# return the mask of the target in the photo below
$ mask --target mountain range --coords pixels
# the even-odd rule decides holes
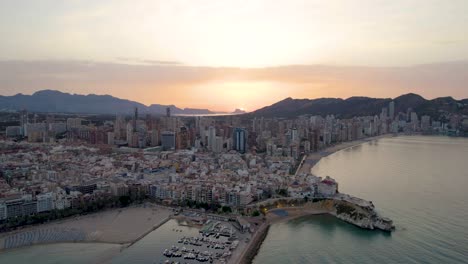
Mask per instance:
[[[426,114],[436,118],[445,113],[456,113],[468,115],[468,99],[456,100],[451,97],[442,97],[428,100],[417,94],[409,93],[392,99],[388,98],[353,97],[346,99],[334,98],[300,99],[287,98],[274,104],[246,114],[250,116],[277,117],[293,117],[303,115],[325,115],[332,114],[338,117],[347,118],[358,116],[378,115],[391,101],[395,101],[395,112],[406,112],[409,107],[419,114]],[[53,90],[43,90],[30,95],[17,94],[12,96],[0,96],[0,111],[6,111],[26,109],[32,112],[76,113],[99,114],[131,114],[136,106],[141,114],[149,113],[159,115],[165,115],[168,106],[171,110],[171,114],[178,115],[200,115],[219,114],[219,112],[214,112],[207,109],[179,108],[174,105],[166,105],[154,104],[147,106],[137,102],[118,98],[108,95],[99,95],[91,94],[87,95],[71,94]],[[244,114],[243,110],[237,109],[231,114]]]
[[[87,95],[71,94],[53,90],[42,90],[30,95],[18,94],[11,96],[0,96],[0,110],[17,110],[26,109],[32,112],[36,112],[75,113],[102,114],[126,114],[131,113],[136,106],[140,113],[148,113],[160,115],[165,115],[168,107],[171,109],[171,114],[178,115],[193,115],[216,114],[220,112],[214,112],[207,109],[183,108],[179,108],[174,105],[167,105],[153,104],[149,106],[133,101],[118,98],[108,95],[99,95],[91,94]],[[235,114],[241,113],[237,108]]]
[[[416,112],[421,115],[429,115],[437,119],[442,113],[456,113],[468,115],[468,99],[456,100],[451,97],[442,97],[428,100],[417,94],[409,93],[392,99],[388,98],[352,97],[347,99],[333,98],[305,99],[297,99],[287,98],[270,106],[265,107],[248,114],[253,116],[274,117],[289,117],[310,114],[322,116],[332,114],[342,118],[349,118],[355,116],[369,116],[378,115],[384,107],[388,108],[391,101],[395,101],[395,113],[402,112],[406,112],[408,108],[412,108]]]

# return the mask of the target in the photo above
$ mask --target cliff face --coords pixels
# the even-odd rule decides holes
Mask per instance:
[[[352,215],[346,214],[337,214],[336,217],[344,221],[349,223],[360,227],[366,229],[372,229],[370,230],[379,229],[385,231],[390,232],[394,230],[394,227],[391,220],[382,218],[383,217],[357,217]]]
[[[292,198],[276,199],[272,199],[253,204],[248,207],[261,211],[265,209],[272,210],[272,209],[281,208],[288,210],[304,210],[304,214],[307,214],[311,212],[318,213],[327,213],[332,215],[343,221],[365,229],[375,230],[376,229],[391,232],[395,228],[391,219],[380,216],[377,212],[372,202],[345,194],[339,193],[331,197],[314,198],[306,202],[302,199]],[[292,204],[300,205],[295,207],[287,207]]]
[[[323,210],[343,221],[355,225],[364,229],[368,229],[372,230],[377,229],[390,232],[394,230],[393,220],[380,216],[376,211],[372,202],[348,195],[339,193],[334,196],[334,197],[311,203],[307,203],[304,207],[319,210]]]
[[[341,195],[334,200],[334,210],[331,211],[331,214],[344,221],[360,227],[366,229],[372,229],[370,230],[378,229],[389,232],[395,229],[394,228],[393,221],[387,218],[380,216],[375,210],[374,205],[370,202],[357,198],[346,195]]]

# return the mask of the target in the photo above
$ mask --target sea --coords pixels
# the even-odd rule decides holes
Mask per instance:
[[[327,215],[304,217],[287,222],[273,225],[254,260],[254,264],[267,263],[468,263],[468,138],[460,138],[423,136],[401,136],[376,140],[343,150],[321,159],[311,172],[318,176],[331,176],[339,182],[339,191],[372,201],[381,215],[391,218],[397,229],[392,233],[364,230]]]
[[[340,151],[321,159],[311,171],[317,176],[333,176],[339,183],[339,191],[372,201],[381,215],[391,218],[397,229],[392,233],[364,230],[327,215],[303,217],[287,222],[273,225],[253,262],[257,264],[270,263],[462,263],[468,263],[468,138],[459,138],[424,136],[399,136],[372,141]],[[161,251],[182,235],[193,235],[197,233],[197,229],[182,226],[173,219],[148,235],[131,247],[119,253],[116,245],[100,244],[59,244],[35,246],[8,251],[0,254],[0,263],[33,263],[38,264],[73,263],[91,263],[110,254],[115,253],[108,263],[159,263],[161,259]]]

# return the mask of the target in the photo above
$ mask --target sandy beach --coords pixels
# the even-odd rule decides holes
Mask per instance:
[[[383,138],[393,137],[392,133],[379,136],[367,138],[353,141],[340,143],[326,148],[317,152],[313,153],[307,155],[297,172],[298,173],[310,173],[312,168],[319,162],[321,158],[328,156],[336,152],[362,144],[368,142],[376,140]]]
[[[26,240],[22,237],[33,237],[36,233],[40,233],[42,237],[48,238],[44,242],[32,240],[31,244],[37,244],[59,242],[74,242],[67,239],[67,235],[73,235],[80,234],[76,240],[80,242],[93,242],[123,244],[129,244],[140,238],[169,219],[172,212],[168,209],[150,204],[146,206],[137,206],[100,212],[84,216],[80,216],[36,226],[27,227],[22,229],[6,233],[0,235],[0,250],[8,246],[6,242],[11,241],[17,241],[16,237],[21,238],[22,241]]]

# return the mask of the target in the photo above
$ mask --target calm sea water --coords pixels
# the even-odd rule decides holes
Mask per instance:
[[[375,141],[341,151],[322,159],[313,169],[313,173],[320,176],[328,175],[338,180],[340,191],[373,201],[380,213],[393,219],[397,229],[392,234],[376,231],[367,231],[342,222],[330,216],[311,216],[272,226],[269,233],[253,263],[468,263],[468,138],[458,138],[415,136],[403,136]]]
[[[21,264],[25,263],[44,264],[88,264],[92,263],[133,264],[143,264],[164,263],[168,258],[163,255],[164,249],[170,249],[172,245],[182,247],[198,249],[204,251],[220,252],[223,250],[216,250],[203,247],[197,247],[177,243],[178,239],[185,237],[199,236],[199,229],[185,225],[186,223],[171,219],[160,227],[147,235],[142,239],[130,247],[120,252],[121,245],[98,243],[67,243],[40,245],[10,250],[0,254],[0,264],[7,263]],[[188,260],[180,258],[177,260],[183,263],[200,263],[195,260]]]
[[[131,247],[125,250],[113,259],[112,264],[125,264],[129,263],[136,264],[143,264],[162,263],[169,259],[162,254],[165,249],[170,249],[172,245],[176,246],[180,248],[185,247],[190,249],[194,248],[203,251],[208,250],[206,247],[196,247],[177,243],[177,240],[183,237],[193,237],[199,235],[199,230],[200,229],[182,225],[185,223],[172,219],[146,236]],[[184,263],[201,263],[194,260],[189,260],[181,258],[176,259],[170,259],[173,261],[181,261]]]

